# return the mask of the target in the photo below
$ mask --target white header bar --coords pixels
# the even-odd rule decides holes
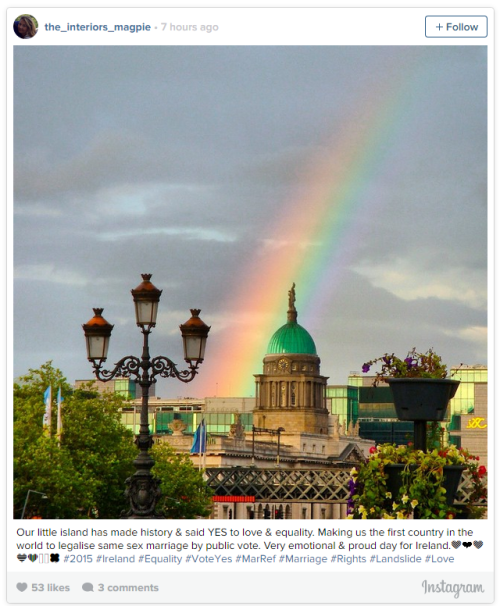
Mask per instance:
[[[481,37],[464,36],[459,43],[468,45],[485,44],[492,35],[493,9],[393,8],[158,8],[23,8],[8,9],[8,22],[12,23],[22,9],[23,14],[32,14],[39,22],[38,34],[30,41],[18,39],[11,27],[9,35],[14,44],[61,45],[114,45],[118,44],[157,45],[408,45],[435,45],[438,40],[426,33],[426,22],[435,17],[445,18],[448,14],[455,21],[457,16],[474,16],[481,25]],[[447,36],[439,39],[439,44],[457,44],[456,36],[448,41]],[[454,35],[465,33],[457,30]]]

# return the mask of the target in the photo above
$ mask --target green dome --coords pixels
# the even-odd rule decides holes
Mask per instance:
[[[284,353],[295,354],[302,354],[317,355],[315,344],[310,334],[300,325],[293,321],[289,321],[275,332],[270,341],[267,350],[267,354],[280,354]]]

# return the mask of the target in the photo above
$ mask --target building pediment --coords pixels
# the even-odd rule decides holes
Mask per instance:
[[[339,458],[343,463],[347,463],[355,465],[367,461],[362,451],[357,444],[350,442],[346,447],[341,453]]]

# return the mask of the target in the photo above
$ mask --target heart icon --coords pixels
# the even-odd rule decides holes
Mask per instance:
[[[482,547],[483,543],[483,541],[474,541],[474,546],[478,549],[480,549]]]
[[[472,546],[472,542],[463,542],[463,546],[467,548],[471,547]]]
[[[17,583],[16,587],[20,592],[24,592],[27,588],[27,584],[25,583]]]
[[[17,557],[19,561],[24,562],[27,558],[26,554],[18,554]]]
[[[460,547],[461,543],[461,541],[455,540],[456,541],[452,541],[452,546],[456,549],[458,549]]]
[[[29,559],[32,563],[36,561],[37,559],[37,554],[29,554],[28,557]]]

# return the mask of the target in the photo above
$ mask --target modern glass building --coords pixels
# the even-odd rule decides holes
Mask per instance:
[[[237,414],[246,431],[251,431],[253,422],[253,413],[245,412],[231,411],[206,412],[205,400],[195,400],[191,401],[179,400],[180,401],[159,402],[150,407],[148,418],[151,432],[157,435],[168,435],[174,433],[169,426],[173,421],[180,421],[185,424],[184,434],[193,434],[200,423],[204,418],[207,428],[207,435],[228,435],[232,425],[237,421]],[[122,407],[122,423],[135,433],[139,433],[140,419],[140,403],[134,403],[134,406]]]
[[[359,421],[360,430],[359,435],[364,438],[373,440],[378,443],[389,442],[399,444],[405,444],[413,438],[413,423],[399,421],[396,415],[390,388],[382,385],[373,388],[374,376],[353,374],[348,377],[348,386],[327,386],[327,396],[331,401],[331,413],[339,415],[340,424]],[[487,384],[487,367],[482,365],[451,367],[452,378],[460,380],[460,385],[454,398],[451,400],[446,419],[441,425],[444,430],[443,439],[445,443],[452,443],[461,446],[461,427],[460,416],[473,413],[475,409],[476,384]]]
[[[331,406],[330,410],[331,414],[337,415],[341,425],[349,426],[350,423],[356,424],[359,414],[359,391],[358,387],[351,385],[339,385],[335,386],[327,386],[326,391],[326,398],[331,401]]]
[[[455,396],[452,400],[450,406],[451,415],[469,414],[474,412],[475,402],[475,384],[480,383],[487,383],[487,366],[475,365],[477,366],[470,366],[452,367],[452,378],[461,381]]]
[[[79,380],[75,381],[75,388],[82,388],[91,383],[94,388],[100,393],[114,393],[119,395],[128,400],[132,400],[141,396],[141,389],[137,386],[136,381],[129,378],[117,378],[106,382],[93,379],[87,380]],[[153,384],[150,389],[150,395],[154,397],[155,391],[155,385]]]

